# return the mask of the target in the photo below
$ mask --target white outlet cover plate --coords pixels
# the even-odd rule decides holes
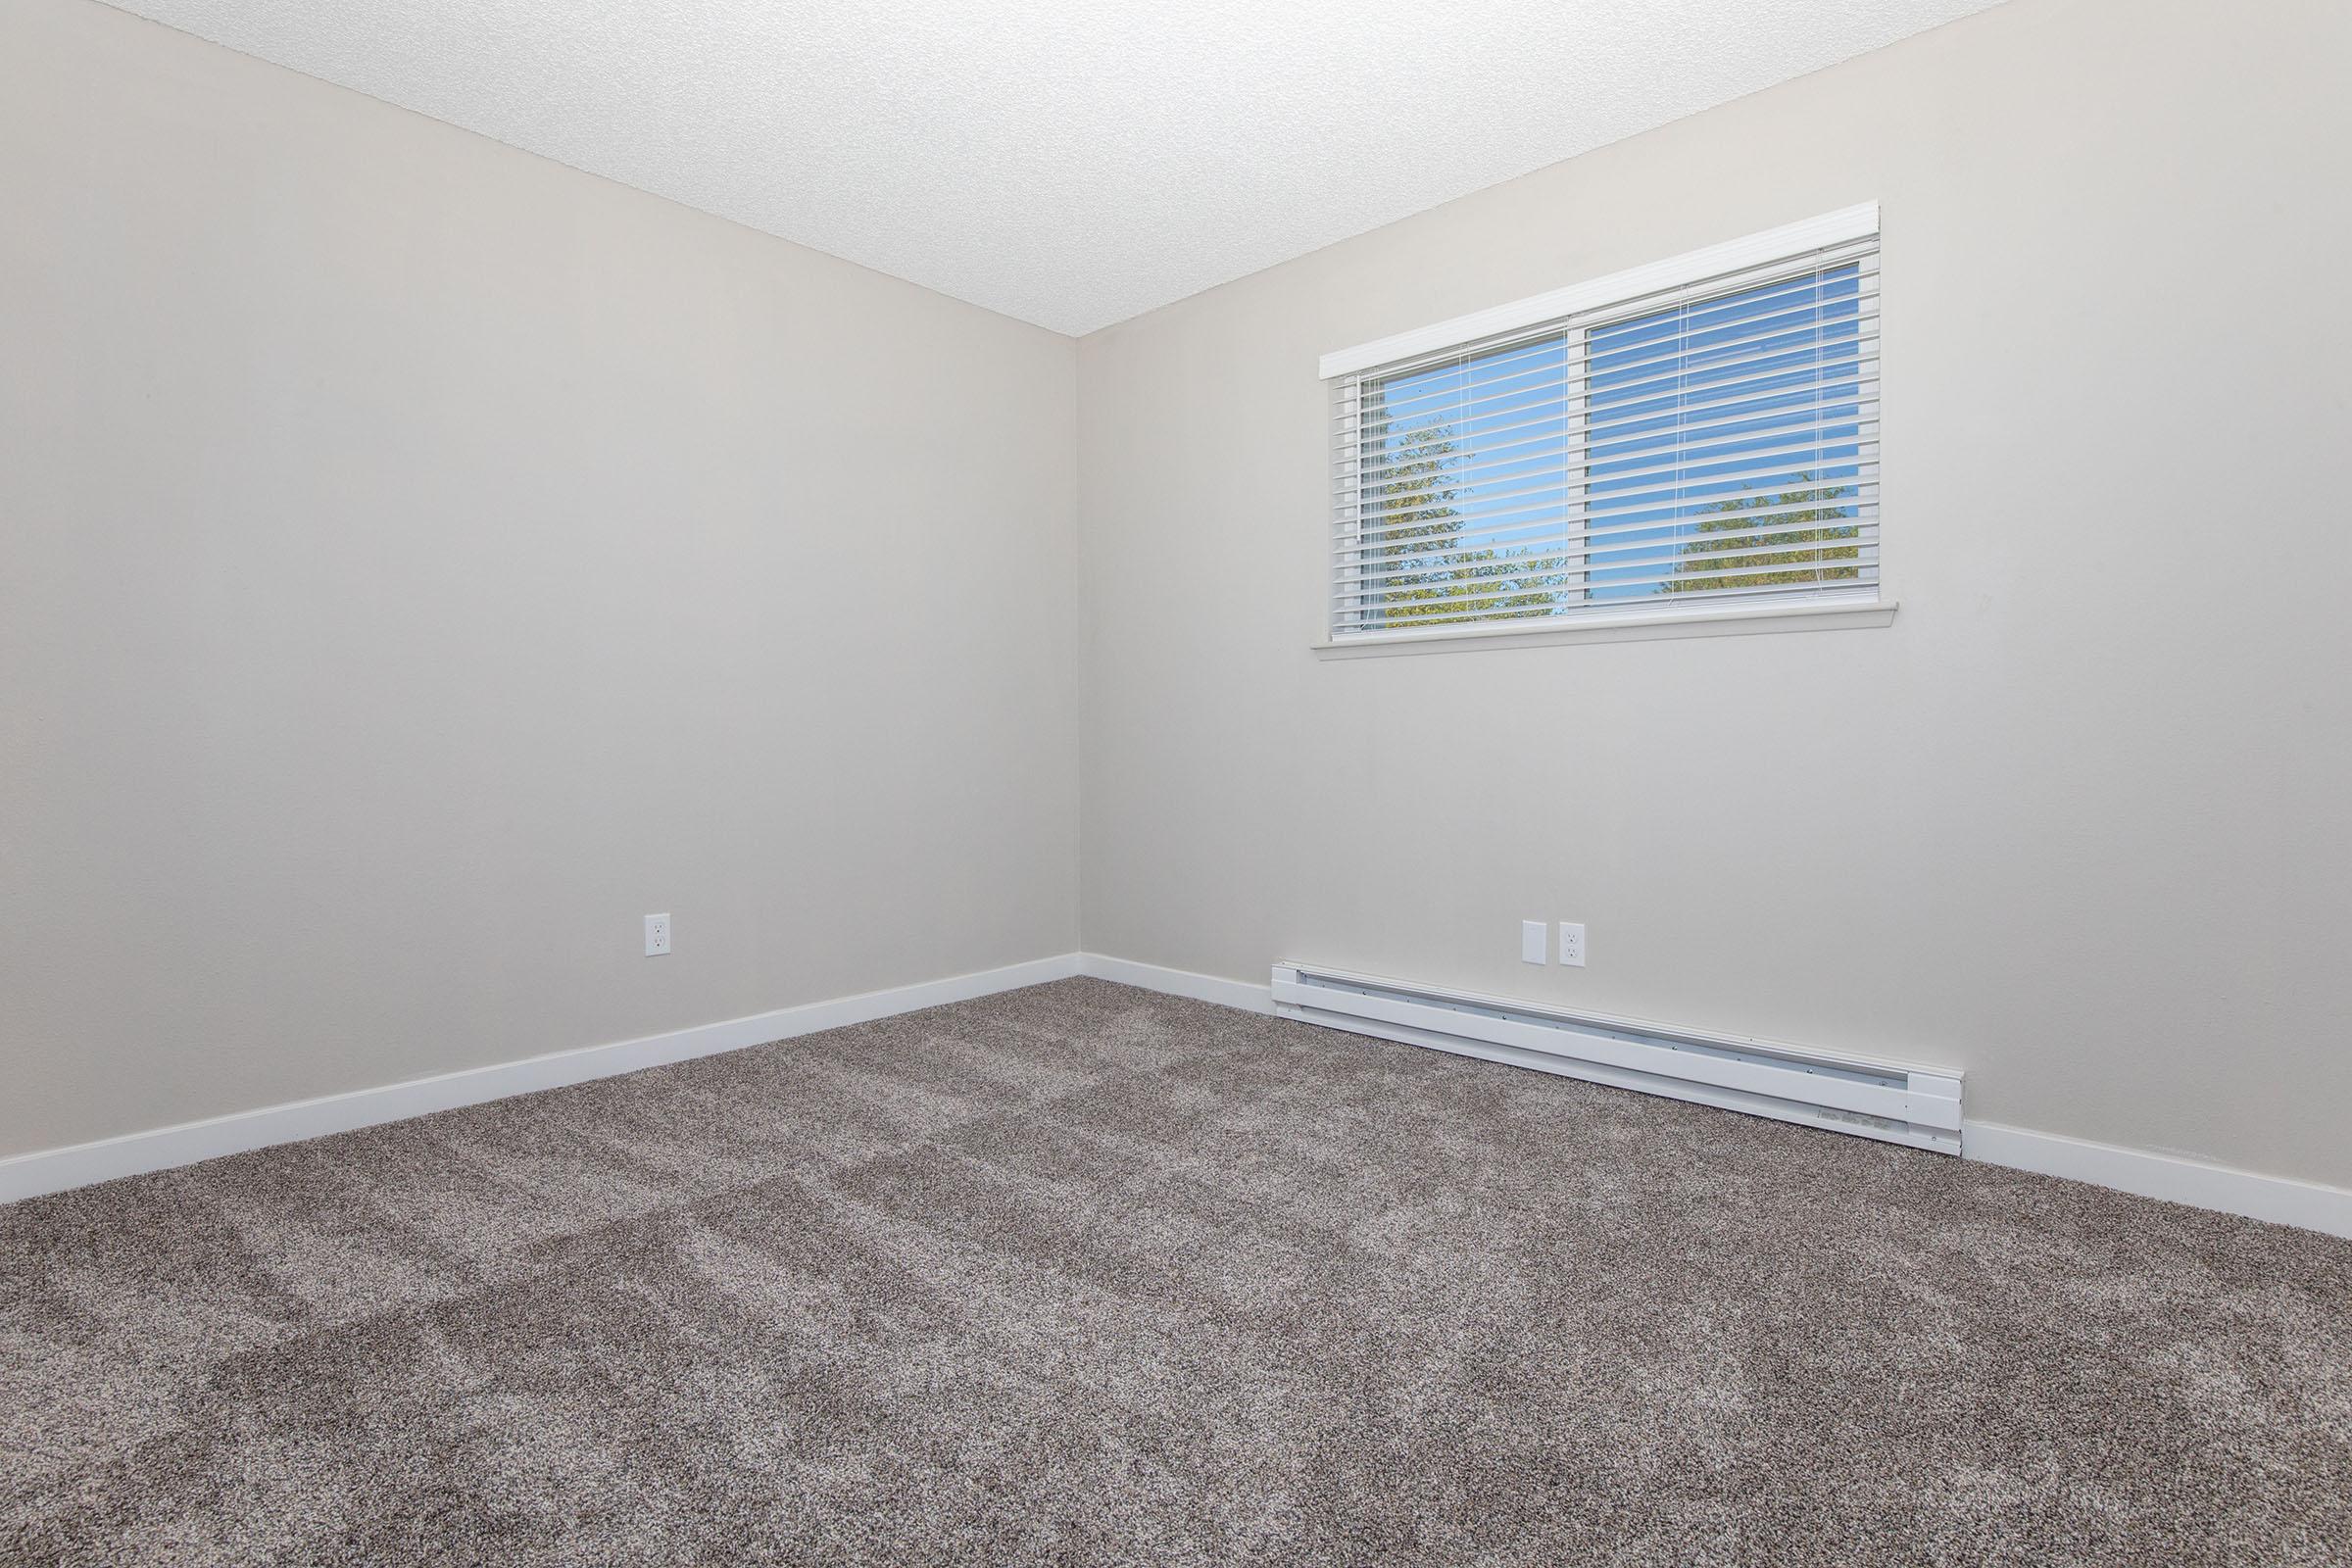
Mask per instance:
[[[1582,967],[1586,965],[1586,933],[1584,924],[1564,921],[1559,924],[1559,962],[1564,965]]]
[[[667,913],[648,914],[645,918],[645,954],[649,956],[665,955],[670,952],[671,936],[670,917]]]
[[[1522,960],[1532,964],[1544,964],[1548,962],[1547,943],[1548,933],[1544,922],[1532,920],[1522,921]]]

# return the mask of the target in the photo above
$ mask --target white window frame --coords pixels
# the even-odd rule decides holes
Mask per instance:
[[[1339,431],[1351,435],[1360,373],[1572,318],[1590,318],[1579,330],[1588,330],[1615,306],[1632,315],[1650,308],[1648,297],[1876,236],[1881,232],[1879,204],[1869,202],[1321,356],[1318,374],[1335,388]],[[1621,640],[1889,624],[1894,609],[1882,534],[1872,585],[1832,598],[1723,602],[1694,608],[1642,609],[1533,619],[1459,622],[1405,629],[1334,633],[1339,601],[1327,598],[1318,652],[1336,655],[1378,654],[1459,647]],[[1874,487],[1879,481],[1879,418],[1868,416],[1863,473]],[[1342,549],[1361,517],[1355,503],[1342,498],[1331,520]],[[1570,504],[1570,532],[1580,527],[1581,501]],[[1582,418],[1584,398],[1578,397],[1571,417]],[[1351,490],[1344,475],[1339,482],[1343,498]],[[1334,555],[1327,550],[1320,561],[1327,568]]]

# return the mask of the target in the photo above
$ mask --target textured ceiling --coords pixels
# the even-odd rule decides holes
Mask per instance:
[[[1082,333],[1569,156],[1981,10],[1994,0],[116,0],[126,10],[543,155],[1063,332]]]

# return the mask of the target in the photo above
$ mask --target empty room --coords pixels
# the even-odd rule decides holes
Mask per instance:
[[[2352,4],[2152,0],[0,0],[0,1565],[2352,1565],[2352,623],[2328,555],[2352,429]]]

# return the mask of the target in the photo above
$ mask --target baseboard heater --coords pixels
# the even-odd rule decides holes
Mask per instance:
[[[1954,1070],[1868,1059],[1781,1043],[1556,1009],[1539,1004],[1425,987],[1400,981],[1282,962],[1272,972],[1272,995],[1277,1014],[1341,1030],[1954,1154],[1960,1152],[1962,1074]]]

